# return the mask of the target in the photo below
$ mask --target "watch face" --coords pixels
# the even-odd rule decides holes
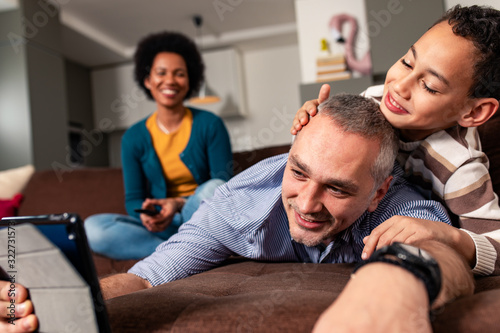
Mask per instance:
[[[399,243],[398,246],[399,246],[413,255],[421,258],[425,260],[433,260],[432,256],[424,250],[421,249],[410,245],[406,244]]]

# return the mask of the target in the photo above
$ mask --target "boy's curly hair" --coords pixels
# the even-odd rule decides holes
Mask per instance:
[[[184,35],[176,32],[169,32],[165,31],[149,35],[142,39],[138,45],[134,57],[135,66],[134,71],[134,79],[143,91],[145,92],[149,99],[153,100],[153,97],[148,89],[144,86],[144,81],[149,75],[154,59],[159,52],[170,52],[178,54],[183,58],[186,64],[187,68],[189,83],[189,89],[185,98],[188,99],[198,92],[204,77],[204,71],[205,67],[200,53],[195,43],[190,39]]]
[[[446,21],[450,24],[455,35],[463,37],[471,41],[474,45],[477,51],[477,59],[474,65],[473,83],[469,91],[469,97],[473,98],[490,97],[500,100],[500,11],[490,7],[474,5],[469,7],[464,7],[457,5],[445,13],[435,24]]]

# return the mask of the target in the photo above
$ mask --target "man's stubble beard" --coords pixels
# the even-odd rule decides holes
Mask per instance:
[[[295,221],[295,217],[293,217],[293,226],[288,229],[293,240],[304,245],[308,247],[314,247],[328,240],[332,240],[336,236],[329,233],[330,229],[320,232],[315,232],[303,227]],[[317,214],[312,216],[308,215],[303,215],[307,220],[309,216],[311,220],[317,219],[318,220],[326,220],[330,221],[330,226],[334,226],[336,221],[334,217],[329,214],[323,214]],[[292,200],[288,200],[288,205],[289,209],[293,212],[299,212]],[[291,230],[294,228],[298,228],[304,232],[300,236],[296,234]]]

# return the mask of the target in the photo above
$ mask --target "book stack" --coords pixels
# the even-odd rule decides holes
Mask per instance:
[[[317,58],[317,70],[316,81],[319,82],[338,80],[351,79],[351,72],[347,70],[347,68],[344,55],[340,54],[336,54],[332,55],[321,56]]]
[[[321,42],[321,54],[317,56],[316,65],[317,69],[316,78],[316,82],[323,82],[328,81],[350,79],[351,77],[351,73],[348,69],[346,63],[345,57],[343,54],[339,53],[334,54],[330,53],[327,41],[323,39]]]

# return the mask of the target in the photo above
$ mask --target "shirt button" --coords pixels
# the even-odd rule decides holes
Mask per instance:
[[[254,243],[254,239],[250,238],[251,239],[248,239],[249,244],[253,244]]]

